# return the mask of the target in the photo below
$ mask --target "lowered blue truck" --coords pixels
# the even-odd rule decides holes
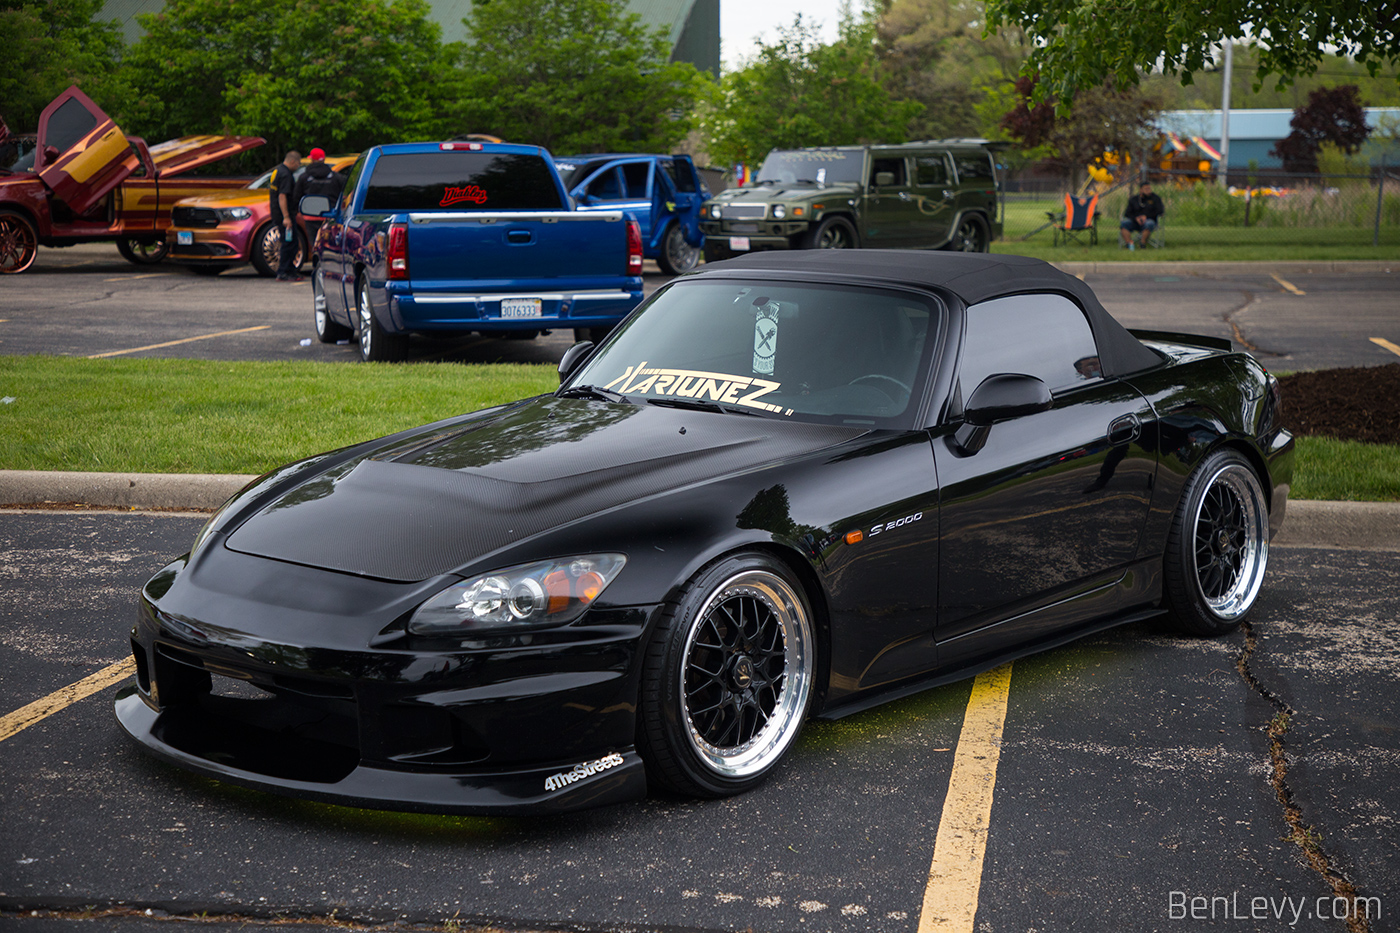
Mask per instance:
[[[577,210],[588,212],[624,211],[639,222],[645,257],[656,260],[662,272],[673,275],[691,271],[698,264],[705,239],[700,227],[700,207],[712,196],[689,155],[627,154],[608,153],[572,156],[555,156],[555,163]]]
[[[639,225],[622,211],[575,211],[548,151],[535,146],[457,141],[385,145],[366,150],[351,169],[338,203],[303,199],[302,211],[324,217],[312,250],[312,280],[316,334],[323,343],[355,337],[364,361],[395,361],[405,357],[410,334],[455,335],[471,332],[529,338],[555,328],[572,328],[580,339],[597,339],[624,318],[642,299],[642,237]]]

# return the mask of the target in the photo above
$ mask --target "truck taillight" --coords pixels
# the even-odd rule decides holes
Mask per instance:
[[[641,275],[643,262],[641,230],[638,222],[634,220],[627,220],[627,275]]]
[[[407,227],[403,224],[391,224],[388,233],[387,264],[387,278],[391,280],[407,280],[409,276],[407,241]]]

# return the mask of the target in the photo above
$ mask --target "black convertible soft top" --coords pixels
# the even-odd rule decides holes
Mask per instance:
[[[1059,292],[1068,296],[1086,311],[1100,354],[1105,375],[1123,375],[1159,365],[1163,359],[1132,335],[1104,309],[1091,289],[1083,282],[1042,260],[1020,256],[913,250],[862,250],[758,251],[721,262],[704,264],[694,275],[743,273],[753,271],[811,274],[944,290],[958,297],[969,307],[994,298],[1034,292]]]

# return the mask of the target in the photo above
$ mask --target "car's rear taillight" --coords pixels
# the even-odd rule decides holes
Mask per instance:
[[[391,224],[388,233],[387,264],[387,278],[391,280],[407,280],[409,276],[407,241],[407,228],[405,224]]]
[[[627,275],[641,275],[643,261],[641,232],[638,222],[634,220],[627,220]]]

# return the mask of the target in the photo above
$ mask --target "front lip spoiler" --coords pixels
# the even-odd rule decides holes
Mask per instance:
[[[179,767],[223,781],[263,791],[347,806],[434,814],[505,815],[551,814],[644,799],[647,787],[643,762],[634,747],[618,751],[623,763],[580,780],[556,791],[545,791],[547,778],[573,769],[573,763],[526,769],[450,773],[385,769],[361,764],[335,783],[321,783],[274,777],[241,769],[184,751],[157,738],[162,714],[150,708],[133,684],[118,692],[113,709],[122,728],[148,752]]]

